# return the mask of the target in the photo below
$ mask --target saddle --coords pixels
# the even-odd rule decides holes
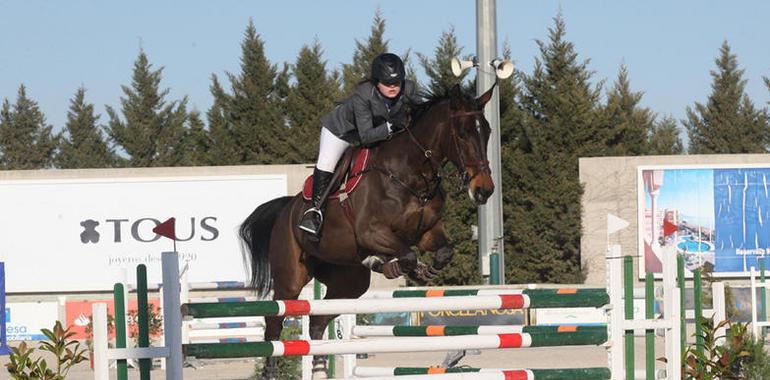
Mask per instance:
[[[330,190],[327,199],[340,199],[341,196],[344,201],[348,194],[352,193],[363,178],[364,172],[369,162],[370,154],[370,150],[366,148],[354,147],[356,148],[349,148],[344,154],[336,171],[344,170],[344,179],[336,191],[332,192]],[[312,174],[305,179],[302,194],[304,199],[309,202],[312,198]],[[337,186],[333,182],[330,186]],[[335,177],[339,177],[337,174]]]

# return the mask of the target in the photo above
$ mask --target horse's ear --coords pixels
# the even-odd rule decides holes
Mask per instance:
[[[462,95],[461,90],[459,84],[455,84],[449,89],[450,106],[452,110],[458,110],[461,108],[462,100]]]
[[[476,102],[480,110],[481,109],[482,109],[489,100],[491,99],[496,83],[492,87],[483,94],[476,99]]]

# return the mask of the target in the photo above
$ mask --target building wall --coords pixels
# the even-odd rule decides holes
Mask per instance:
[[[295,194],[300,191],[306,177],[311,174],[313,165],[254,165],[232,166],[190,167],[130,168],[37,170],[0,171],[0,181],[23,180],[91,179],[98,178],[166,177],[178,176],[193,177],[236,175],[286,174],[287,178],[287,194]],[[89,293],[67,294],[39,294],[19,294],[9,295],[8,302],[34,302],[55,301],[60,303],[59,320],[64,321],[64,304],[69,301],[103,299],[110,297],[106,294]],[[372,288],[390,288],[404,285],[404,279],[389,280],[375,273],[372,277]],[[241,295],[247,295],[245,291],[237,293]]]
[[[582,222],[581,259],[582,269],[586,276],[586,284],[605,287],[605,256],[607,244],[619,244],[624,255],[640,255],[638,248],[638,224],[637,220],[638,210],[638,187],[643,185],[637,183],[638,167],[652,165],[701,165],[724,164],[760,164],[767,163],[770,167],[770,154],[743,154],[741,155],[687,155],[665,156],[613,157],[581,158],[579,162],[579,179],[584,188],[582,203]],[[607,214],[613,214],[629,222],[629,226],[607,238]]]

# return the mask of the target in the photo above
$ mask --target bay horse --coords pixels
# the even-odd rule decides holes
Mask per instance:
[[[371,270],[384,273],[389,279],[404,274],[421,284],[428,281],[450,262],[454,252],[443,229],[442,210],[445,200],[439,170],[448,162],[454,164],[463,179],[469,195],[477,205],[484,204],[494,190],[486,149],[491,130],[483,114],[483,107],[491,98],[494,87],[476,99],[462,94],[456,84],[443,96],[432,95],[423,103],[411,107],[409,127],[389,139],[370,148],[370,160],[358,188],[346,200],[353,211],[347,214],[340,202],[328,202],[321,238],[316,242],[310,240],[297,226],[302,214],[311,204],[300,194],[278,198],[261,205],[243,222],[239,231],[246,263],[250,270],[251,285],[260,296],[265,296],[272,288],[274,300],[297,299],[304,286],[313,278],[326,285],[325,299],[358,298],[369,289]],[[279,340],[284,317],[266,317],[265,341]],[[312,339],[321,339],[325,328],[333,316],[311,316],[310,335]],[[431,265],[421,264],[412,250],[413,245],[421,251],[434,252]],[[275,358],[268,358],[263,377],[272,378],[277,374]],[[338,167],[336,177],[344,169]]]

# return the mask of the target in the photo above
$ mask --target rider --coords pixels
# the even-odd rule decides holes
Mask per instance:
[[[352,95],[340,102],[335,109],[321,118],[322,127],[320,137],[319,155],[313,174],[312,199],[313,207],[305,212],[298,226],[302,230],[306,231],[314,238],[318,238],[323,222],[324,193],[331,180],[335,168],[342,154],[350,145],[366,145],[387,139],[393,134],[405,128],[407,123],[406,104],[416,102],[416,84],[405,78],[404,64],[400,57],[391,53],[383,53],[374,58],[371,67],[370,77],[356,86]]]

